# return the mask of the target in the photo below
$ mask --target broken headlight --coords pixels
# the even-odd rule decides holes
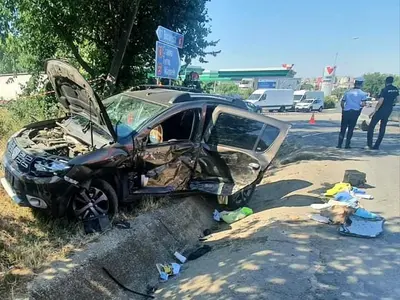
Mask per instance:
[[[60,176],[64,174],[71,168],[66,161],[59,160],[45,159],[39,159],[41,160],[36,160],[31,170],[36,176],[50,177],[51,176]]]

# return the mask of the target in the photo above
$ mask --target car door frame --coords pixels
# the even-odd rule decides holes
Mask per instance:
[[[146,123],[140,128],[138,133],[134,138],[136,162],[139,162],[139,157],[143,157],[147,144],[144,140],[148,138],[151,130],[161,123],[175,115],[187,110],[196,109],[199,111],[199,116],[198,121],[197,128],[193,128],[192,135],[189,140],[179,141],[174,141],[170,142],[166,141],[160,144],[160,146],[177,145],[181,142],[184,144],[192,143],[194,150],[194,168],[196,164],[197,154],[198,153],[201,141],[204,123],[204,103],[196,102],[184,102],[172,106],[153,119]],[[143,166],[139,166],[139,171],[144,172]],[[174,191],[171,193],[181,193],[181,191]]]
[[[206,129],[202,138],[202,143],[207,147],[214,150],[223,152],[224,151],[233,151],[243,153],[255,159],[259,162],[259,169],[260,171],[257,180],[257,184],[276,155],[279,149],[286,137],[291,126],[287,123],[261,114],[256,114],[230,106],[224,105],[217,105],[212,114],[210,124],[206,124]],[[227,145],[223,145],[211,146],[207,144],[208,138],[210,137],[213,127],[215,126],[219,116],[221,113],[226,113],[232,115],[260,122],[264,124],[252,149],[250,150]],[[256,148],[267,125],[275,127],[279,129],[279,133],[272,144],[263,152],[257,152]]]

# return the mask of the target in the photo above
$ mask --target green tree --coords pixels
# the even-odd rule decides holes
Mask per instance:
[[[211,51],[218,41],[208,41],[207,37],[211,31],[206,6],[207,0],[148,0],[144,1],[134,0],[121,0],[117,1],[99,0],[1,0],[0,5],[0,53],[12,53],[11,58],[6,60],[0,56],[0,63],[8,70],[22,68],[31,71],[42,71],[44,59],[54,57],[65,58],[85,72],[88,77],[92,78],[108,72],[113,57],[117,48],[119,39],[126,26],[127,20],[134,12],[138,8],[135,25],[132,30],[120,71],[117,83],[121,88],[139,83],[143,83],[149,70],[153,69],[154,63],[154,51],[156,38],[155,31],[158,25],[162,25],[185,35],[184,47],[180,52],[182,58],[187,65],[195,58],[204,63],[207,55],[217,55],[220,51]],[[9,49],[11,45],[17,45],[22,52]]]
[[[337,97],[337,99],[341,99],[346,91],[348,89],[344,88],[337,88],[332,91],[332,95]]]
[[[338,100],[339,99],[335,96],[326,96],[324,100],[324,108],[326,109],[335,108]]]
[[[306,90],[310,91],[314,90],[314,86],[312,84],[308,83],[303,83],[300,88],[300,90]]]
[[[363,85],[363,90],[364,90],[369,93],[373,97],[377,97],[379,94],[381,90],[385,85],[385,80],[387,76],[390,76],[390,74],[384,74],[377,72],[373,73],[369,73],[364,75],[364,79],[365,81]],[[391,75],[394,76],[394,85],[399,87],[400,85],[400,76],[396,75]]]

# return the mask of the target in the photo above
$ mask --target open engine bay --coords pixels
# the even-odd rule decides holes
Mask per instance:
[[[68,158],[72,158],[90,152],[90,146],[67,133],[67,131],[58,123],[53,127],[48,127],[28,129],[24,130],[17,139],[19,144],[25,149],[36,153],[41,152],[45,152],[49,154]]]

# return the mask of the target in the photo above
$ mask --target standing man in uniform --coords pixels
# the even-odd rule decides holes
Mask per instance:
[[[371,121],[369,125],[367,136],[367,145],[368,149],[379,150],[380,145],[384,136],[386,127],[389,117],[392,112],[395,101],[400,101],[399,92],[397,87],[393,86],[393,82],[394,78],[390,76],[385,79],[385,88],[382,89],[379,95],[378,102],[376,105],[375,109],[370,115]],[[373,139],[373,135],[375,127],[380,120],[380,125],[379,134],[374,146],[372,145]]]
[[[357,78],[354,84],[354,88],[347,91],[344,95],[341,101],[342,112],[341,127],[337,148],[342,148],[343,141],[347,130],[347,134],[345,148],[350,150],[351,137],[352,139],[354,129],[357,123],[358,118],[361,112],[363,105],[364,107],[366,102],[367,97],[367,93],[361,90],[364,80],[363,78]]]

